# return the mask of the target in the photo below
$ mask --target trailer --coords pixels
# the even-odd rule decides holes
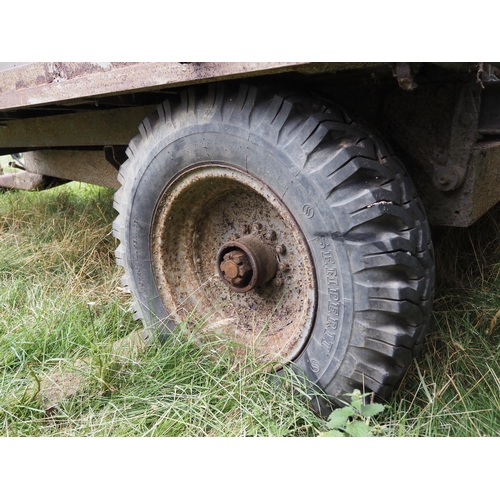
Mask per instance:
[[[0,154],[23,154],[22,171],[0,175],[0,188],[42,190],[73,180],[115,188],[114,206],[118,214],[112,228],[119,243],[116,253],[117,265],[124,267],[123,285],[132,293],[135,318],[144,322],[144,339],[168,338],[180,324],[203,323],[203,331],[228,339],[237,358],[252,355],[280,370],[287,363],[325,396],[312,403],[322,412],[357,388],[386,399],[397,387],[413,358],[420,352],[431,313],[436,273],[430,225],[469,226],[500,200],[500,63],[129,63],[0,63]]]

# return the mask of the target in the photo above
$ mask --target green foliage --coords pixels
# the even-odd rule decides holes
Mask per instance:
[[[385,410],[385,406],[381,404],[372,402],[365,404],[365,398],[373,395],[369,393],[363,394],[357,389],[350,393],[345,395],[351,397],[351,402],[340,408],[335,409],[330,415],[327,422],[328,431],[320,434],[320,436],[327,437],[367,437],[384,435],[385,431],[384,427],[373,423],[371,419]]]

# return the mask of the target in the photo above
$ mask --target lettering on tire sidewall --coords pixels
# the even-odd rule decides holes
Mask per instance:
[[[308,356],[305,357],[308,370],[319,379],[325,370],[332,369],[337,362],[343,358],[343,353],[337,352],[342,335],[341,334],[344,312],[343,290],[337,252],[330,234],[323,233],[309,239],[309,245],[315,263],[318,292],[318,301],[315,324],[312,335],[314,339],[306,348]],[[311,219],[315,213],[314,208],[310,205],[304,205],[303,214],[306,218],[312,214]]]

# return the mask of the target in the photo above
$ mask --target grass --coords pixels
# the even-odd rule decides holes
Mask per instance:
[[[436,248],[437,284],[433,316],[422,355],[409,370],[398,393],[391,402],[392,419],[388,424],[393,426],[395,434],[405,436],[500,436],[500,325],[497,321],[500,315],[500,207],[496,206],[469,228],[435,228],[434,240]]]
[[[129,308],[130,297],[120,288],[121,270],[115,266],[114,253],[116,242],[111,233],[111,223],[115,216],[112,206],[112,190],[72,183],[39,193],[5,192],[0,195],[0,364],[3,368],[0,375],[0,436],[314,436],[325,423],[308,408],[301,394],[301,385],[290,371],[284,378],[285,383],[277,385],[262,366],[250,356],[242,367],[231,366],[229,353],[223,352],[216,338],[200,348],[193,339],[181,340],[175,336],[164,346],[157,345],[132,353],[116,348],[117,343],[138,333],[141,326],[133,321]],[[297,388],[293,394],[287,385],[291,383]]]
[[[244,366],[234,367],[216,339],[201,347],[193,339],[183,340],[174,336],[169,343],[135,351],[115,349],[118,343],[137,335],[141,330],[129,311],[130,298],[120,287],[121,270],[114,265],[115,241],[111,234],[113,190],[72,183],[41,193],[0,192],[0,366],[0,436],[315,436],[326,430],[325,422],[310,410],[301,394],[304,388],[291,372],[284,375],[284,384],[277,385],[262,366],[250,356]],[[438,283],[432,322],[422,355],[410,368],[399,389],[377,421],[390,436],[498,436],[500,418],[500,264],[500,209],[496,208],[469,229],[441,229],[435,233],[438,271]],[[63,391],[53,402],[50,390],[56,387]],[[73,384],[65,388],[62,380]]]

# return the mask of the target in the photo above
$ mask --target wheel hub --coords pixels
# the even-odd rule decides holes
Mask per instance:
[[[253,236],[245,236],[237,240],[225,243],[219,250],[217,256],[217,267],[219,275],[223,282],[232,290],[239,293],[243,293],[248,292],[256,287],[266,283],[275,277],[278,266],[276,256],[268,245],[262,242],[257,238]]]

